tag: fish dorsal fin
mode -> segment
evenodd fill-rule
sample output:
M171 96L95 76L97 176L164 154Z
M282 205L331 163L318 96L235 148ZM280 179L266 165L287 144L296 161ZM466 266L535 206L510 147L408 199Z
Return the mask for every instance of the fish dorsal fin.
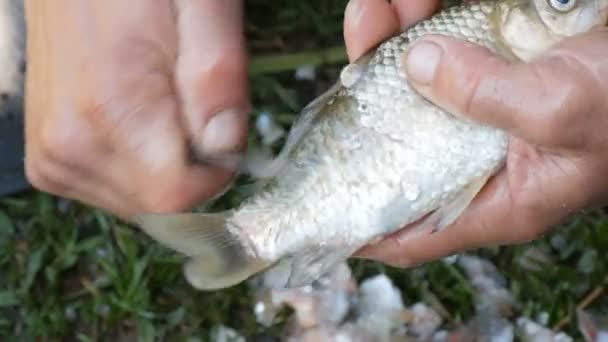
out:
M343 76L343 72L340 78L325 92L313 100L306 106L302 110L299 116L294 123L288 135L284 146L278 156L266 167L262 170L259 169L255 171L251 169L247 171L259 178L269 178L274 177L280 173L285 167L288 161L290 153L294 150L317 121L322 110L334 97L337 93L345 87L352 86L354 81L351 77L347 82L350 84L344 84L345 80ZM356 67L358 72L362 73L373 56L374 51L370 51L352 63L345 66L342 71Z
M290 130L285 143L279 155L274 159L261 168L255 168L252 163L247 165L247 172L261 179L266 179L276 177L286 167L291 153L298 145L313 126L317 120L322 109L342 87L341 82L336 82L330 89L315 99L303 109ZM252 152L251 156L256 155Z
M325 92L305 106L296 122L294 123L286 141L285 146L282 152L288 155L298 144L316 121L322 108L324 108L335 95L345 86L343 83L342 78L340 78ZM368 53L350 64L345 66L343 70L347 69L352 66L365 67L371 58L373 53Z
M302 140L305 135L315 123L321 110L342 87L342 83L338 81L327 91L315 99L303 109L290 130L285 143L280 153L274 158L266 155L262 149L258 148L250 148L247 152L243 159L241 154L204 155L198 154L192 157L195 160L206 165L213 165L232 170L236 170L242 174L248 174L261 180L266 180L277 176L285 167L288 161L290 154L293 150Z
M318 118L322 108L338 93L342 86L341 82L336 82L332 87L304 107L298 119L294 122L286 140L283 150L283 153L289 154L293 149L301 141L304 136L311 128Z
M293 124L285 143L280 153L274 158L266 155L262 149L258 148L250 148L243 159L240 154L225 154L217 156L201 155L195 156L195 160L204 164L217 166L233 170L237 169L238 173L244 174L248 174L263 181L277 176L286 166L291 152L302 140L305 135L315 123L321 110L340 89L342 86L341 82L336 82L331 88L314 100L302 110L300 115Z

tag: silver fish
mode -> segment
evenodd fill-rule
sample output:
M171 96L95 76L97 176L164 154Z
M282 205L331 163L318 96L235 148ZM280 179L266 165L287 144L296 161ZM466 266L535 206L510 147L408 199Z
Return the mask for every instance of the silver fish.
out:
M149 214L139 216L136 220L144 231L161 243L190 257L184 268L186 278L196 289L211 290L233 286L262 271L274 286L297 287L309 284L349 257L362 247L422 218L438 230L448 225L460 215L486 183L504 164L509 140L505 132L469 121L435 106L413 90L400 66L400 59L410 43L427 34L442 34L478 44L512 60L529 60L563 39L605 23L608 0L502 0L470 3L449 8L382 43L379 47L343 69L339 81L329 90L306 107L291 131L284 148L267 170L269 177L263 180L259 190L237 208L222 213Z

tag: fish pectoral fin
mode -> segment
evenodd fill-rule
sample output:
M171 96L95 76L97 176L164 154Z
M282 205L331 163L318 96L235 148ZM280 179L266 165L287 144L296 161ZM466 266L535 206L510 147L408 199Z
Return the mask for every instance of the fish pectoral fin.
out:
M225 259L209 257L209 253L205 253L192 258L184 265L184 274L188 282L194 287L200 290L218 290L236 285L246 280L257 273L262 271L267 268L269 264L256 259L241 258L240 256L232 255Z
M328 249L320 247L294 258L291 264L291 270L286 287L293 288L305 286L317 280L330 272L341 263L345 261L361 247L354 247L339 249Z
M276 177L285 169L289 160L289 156L316 123L321 115L323 110L334 97L344 86L343 80L338 80L327 90L304 107L296 120L293 124L287 136L286 141L279 155L275 157L269 155L262 149L250 148L244 155L238 154L228 154L217 156L202 155L200 154L196 155L196 160L205 164L217 166L237 171L240 174L248 174L256 178L264 180ZM370 51L351 64L351 66L356 66L361 73L373 56L373 51Z
M213 155L209 154L203 154L192 149L192 160L197 163L207 166L215 167L231 171L240 175L243 174L251 175L253 177L263 179L273 177L284 165L285 161L281 156L275 157L266 150L260 147L251 147L244 153L226 153Z
M226 220L228 212L214 214L202 213L168 214L146 214L136 217L135 221L143 231L160 243L191 258L184 266L184 273L187 280L192 286L200 290L214 290L234 286L270 265L266 262L262 261L250 254L239 238L226 228Z
M342 87L341 82L337 81L330 88L303 108L300 114L292 126L287 136L286 141L281 151L277 157L271 160L267 158L260 158L261 154L250 153L249 158L245 163L244 171L260 179L267 179L278 176L286 167L291 153L301 142L320 117L322 111L325 107L339 91Z
M490 176L482 176L464 188L462 192L446 205L438 209L430 215L427 219L432 225L433 227L432 233L435 233L445 228L455 222L469 206L473 200L481 190L487 182Z

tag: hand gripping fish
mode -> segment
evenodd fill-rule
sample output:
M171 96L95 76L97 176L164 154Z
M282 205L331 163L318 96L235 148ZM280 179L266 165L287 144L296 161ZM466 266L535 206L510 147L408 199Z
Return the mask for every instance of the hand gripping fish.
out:
M343 69L339 81L330 89L306 107L292 129L283 149L270 166L272 175L262 180L258 191L236 208L222 213L150 214L139 215L136 221L146 233L165 245L190 257L184 268L186 278L196 289L211 290L233 286L263 271L277 286L296 287L308 284L329 271L364 246L421 219L440 230L457 219L487 182L505 163L509 139L505 132L461 118L432 104L413 90L400 64L401 58L411 42L427 34L446 35L483 46L513 61L528 61L566 38L606 24L608 0L500 0L469 3L449 8L387 40L366 55Z

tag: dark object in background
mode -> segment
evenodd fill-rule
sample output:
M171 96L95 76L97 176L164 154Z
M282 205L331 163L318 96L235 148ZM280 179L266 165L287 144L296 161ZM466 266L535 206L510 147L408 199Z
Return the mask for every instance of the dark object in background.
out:
M23 108L26 65L26 57L25 50L27 37L23 0L0 1L0 143L0 197L15 193L30 187L25 177L24 160Z
M11 113L11 115L0 116L0 197L15 193L29 188L30 186L25 177L24 164L24 150L23 117L22 113Z
M24 91L26 68L26 43L27 35L25 21L23 0L0 1L0 197L16 193L30 187L25 177L24 162L24 117L23 113Z

